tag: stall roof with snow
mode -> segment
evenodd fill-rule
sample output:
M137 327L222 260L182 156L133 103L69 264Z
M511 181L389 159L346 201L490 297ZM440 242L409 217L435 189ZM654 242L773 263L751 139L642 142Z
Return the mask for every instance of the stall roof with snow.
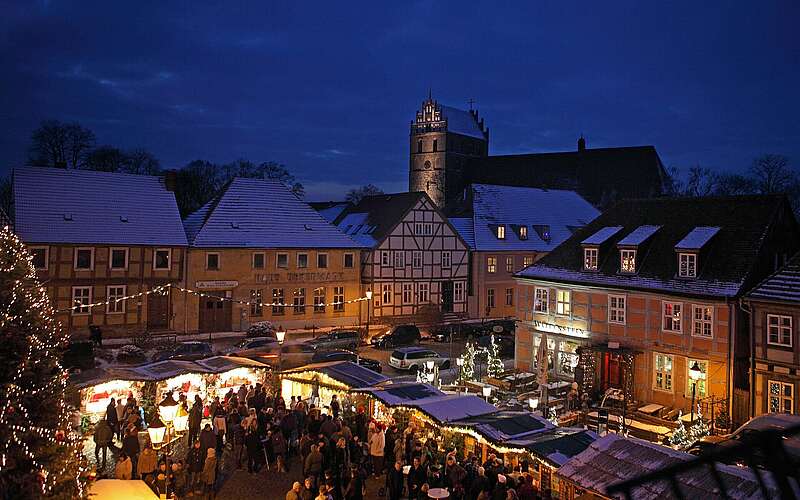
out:
M693 455L635 438L625 438L616 434L609 434L593 442L582 452L574 456L558 469L557 475L585 489L608 496L607 489L610 485L662 469L673 464L694 459ZM762 498L757 479L748 469L732 466L717 464L717 470L725 485L729 498L738 499ZM723 498L713 477L706 466L699 466L676 476L677 481L685 498L702 498L706 499ZM673 497L669 481L655 481L633 488L630 495L638 500L654 500ZM778 492L773 490L773 498L778 498ZM767 487L771 487L772 481L767 481Z
M239 368L258 368L265 369L270 368L269 365L247 358L231 356L216 356L196 361L197 364L210 373L222 373Z
M507 440L504 444L509 447L524 448L528 450L534 455L549 462L558 468L574 456L582 452L592 443L598 439L598 435L591 431L581 429L559 428L554 428L545 432L532 434L526 437Z
M69 380L72 385L78 389L82 389L105 383L110 381L120 379L115 374L103 368L93 368L91 369L78 371L70 374Z
M402 406L415 408L440 423L449 423L475 416L496 412L497 408L480 397L473 395L451 394L446 394L441 396L433 396L408 402Z
M349 361L337 361L331 362L310 364L281 372L285 375L314 372L323 374L351 388L357 389L372 386L386 382L390 379L383 375Z
M467 418L454 422L458 425L472 428L491 442L498 443L513 439L518 439L535 434L552 430L556 427L549 421L530 412L524 411L495 411L497 412Z
M430 384L415 382L405 382L403 383L395 383L379 386L381 387L368 387L353 391L369 394L388 406L406 405L412 402L437 396L442 396L446 394Z

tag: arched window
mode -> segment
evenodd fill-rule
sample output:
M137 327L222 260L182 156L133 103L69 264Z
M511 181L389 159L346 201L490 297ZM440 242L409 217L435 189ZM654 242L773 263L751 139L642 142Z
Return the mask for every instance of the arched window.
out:
M436 139L433 140L433 145L432 149L435 153L438 149L438 140Z
M423 151L423 142L424 141L420 140L418 142L417 152L420 153L424 152Z

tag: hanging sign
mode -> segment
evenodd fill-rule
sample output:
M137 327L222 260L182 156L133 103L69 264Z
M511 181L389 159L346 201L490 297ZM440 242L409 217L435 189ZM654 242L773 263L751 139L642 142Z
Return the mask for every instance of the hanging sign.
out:
M200 290L210 290L229 289L236 288L239 284L239 282L235 280L209 280L207 281L198 281L195 283L195 287Z

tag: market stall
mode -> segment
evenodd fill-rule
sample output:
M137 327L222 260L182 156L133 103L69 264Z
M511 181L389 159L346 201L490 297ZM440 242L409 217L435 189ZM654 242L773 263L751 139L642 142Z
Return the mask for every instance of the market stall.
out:
M293 396L307 400L319 407L324 409L329 405L333 395L337 395L343 408L351 398L349 391L386 383L390 378L348 361L333 362L312 364L281 372L281 394L286 402Z
M134 375L127 372L114 369L93 369L74 374L70 378L70 382L79 391L81 422L82 427L89 423L95 423L105 416L106 409L112 398L116 401L121 400L125 401L131 396L138 400L142 397L145 383L154 379L144 375Z
M162 400L168 392L174 392L176 400L178 394L185 394L190 402L198 395L205 401L207 397L207 389L204 375L209 371L197 363L189 361L173 360L166 360L129 369L136 375L147 377L157 381L155 397L156 402Z
M204 375L207 394L208 398L221 397L230 389L236 390L243 385L253 386L259 383L264 383L270 369L269 365L251 359L229 356L216 356L195 362L209 373Z

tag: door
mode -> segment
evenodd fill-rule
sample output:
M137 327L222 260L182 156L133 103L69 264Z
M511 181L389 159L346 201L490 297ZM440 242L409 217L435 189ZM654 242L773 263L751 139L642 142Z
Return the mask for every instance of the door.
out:
M622 372L620 360L620 355L616 353L604 352L602 357L601 376L601 383L600 388L604 391L610 388L622 388Z
M453 303L454 285L452 281L446 281L441 283L442 289L442 301L441 310L445 313L449 313L453 311Z
M225 292L208 292L205 297L200 297L199 312L199 331L202 333L231 331L232 319L232 306L230 301L221 299Z
M169 327L170 305L170 294L171 288L167 288L162 292L148 294L147 305L147 326L149 330L167 329Z

